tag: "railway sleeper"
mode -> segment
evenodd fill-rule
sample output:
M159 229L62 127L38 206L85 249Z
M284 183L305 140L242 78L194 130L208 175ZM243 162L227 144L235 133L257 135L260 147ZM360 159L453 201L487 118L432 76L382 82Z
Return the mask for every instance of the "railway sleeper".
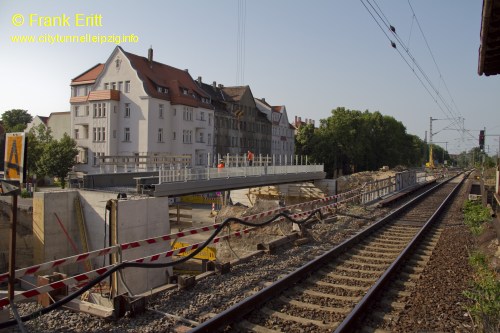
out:
M378 262L390 264L394 261L395 258L381 258L373 256L360 255L356 254L351 254L350 257L350 259L355 261L360 260L359 262L367 261L368 262Z
M326 267L332 270L343 271L347 272L360 273L369 275L373 275L378 277L383 271L382 270L378 271L374 270L367 270L355 268L352 268L343 266L327 265Z
M343 280L347 280L351 281L362 282L367 284L371 284L375 282L378 279L374 278L366 278L354 277L346 275L342 275L331 273L326 273L325 271L324 276L329 277L334 279Z
M237 324L237 327L246 331L249 331L257 333L281 333L284 331L278 330L270 329L263 326L252 323L246 320L243 320Z
M292 305L296 307L301 308L313 310L319 310L325 312L343 314L347 314L353 309L349 307L333 307L314 304L309 303L292 299L284 296L280 296L279 299L281 302Z
M369 251L376 252L378 253L379 251L385 253L399 254L401 252L399 246L386 247L380 246L367 245L361 244L363 250Z
M366 255L366 256L371 258L376 256L380 256L385 257L388 259L395 259L397 256L397 254L400 253L395 251L391 252L383 251L383 249L379 249L379 251L367 250L361 249L359 249L352 252L357 255Z
M293 289L299 293L311 296L330 299L334 300L352 302L358 302L360 301L362 297L358 296L345 296L333 294L327 294L323 292L319 292L312 290L300 287L296 287Z
M269 316L275 317L285 321L289 321L301 324L307 325L312 324L320 328L327 329L335 329L341 323L336 322L330 323L326 323L322 321L314 320L308 318L304 318L291 315L279 312L271 309L267 307L264 307L259 310L263 313Z
M311 284L318 286L320 286L332 288L338 288L351 291L362 291L366 290L366 288L361 286L352 286L344 284L331 283L322 281L307 281Z

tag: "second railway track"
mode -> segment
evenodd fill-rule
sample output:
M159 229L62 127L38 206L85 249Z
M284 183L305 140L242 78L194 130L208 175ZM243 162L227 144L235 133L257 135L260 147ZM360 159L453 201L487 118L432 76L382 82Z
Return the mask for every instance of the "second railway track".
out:
M373 298L398 266L407 253L412 253L414 242L425 232L424 227L430 228L433 220L460 184L462 175L447 182L439 184L419 196L363 231L347 240L338 246L239 303L199 325L191 332L213 332L217 330L232 331L277 332L342 332L352 331L359 322L361 315ZM398 306L397 301L393 301L391 307ZM409 275L413 274L420 269L415 268Z

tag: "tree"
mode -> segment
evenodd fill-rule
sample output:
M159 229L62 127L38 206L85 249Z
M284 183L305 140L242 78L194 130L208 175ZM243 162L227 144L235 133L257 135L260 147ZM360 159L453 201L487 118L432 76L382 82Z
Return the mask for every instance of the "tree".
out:
M376 170L385 165L392 167L399 165L421 165L424 143L417 137L406 133L406 128L401 122L390 116L383 115L379 112L350 110L342 107L332 110L332 115L325 119L321 119L319 128L315 130L305 128L299 132L296 139L297 145L297 152L310 154L314 161L324 163L327 174L333 176L368 170Z
M40 179L47 175L44 173L44 169L41 162L44 150L48 144L52 142L53 138L51 133L51 129L46 127L44 124L39 124L38 126L31 128L27 135L28 140L27 161L27 165L28 175L32 177L35 176Z
M300 155L308 155L310 156L313 150L314 142L314 124L306 124L301 126L297 129L297 133L295 137L295 154Z
M14 109L6 111L2 114L1 120L5 130L7 133L18 132L22 132L26 128L27 124L31 122L33 118L28 112L27 110L19 109Z
M61 188L65 188L66 182L65 178L66 178L69 172L75 163L75 158L79 152L76 148L76 142L65 133L63 137L59 140L52 140L44 147L42 155L40 159L40 167L42 168L42 172L47 175L57 177L60 182Z

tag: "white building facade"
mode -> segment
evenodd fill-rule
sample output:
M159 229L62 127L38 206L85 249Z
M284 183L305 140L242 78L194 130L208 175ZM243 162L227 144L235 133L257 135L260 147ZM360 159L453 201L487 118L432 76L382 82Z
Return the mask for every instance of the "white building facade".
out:
M186 70L182 70L154 61L152 48L148 51L148 58L126 52L120 47L116 47L106 63L97 65L72 80L71 87L71 119L72 137L76 140L79 151L77 171L95 173L101 170L100 165L104 157L126 157L170 155L175 156L189 156L190 166L206 165L209 153L213 151L214 112L208 95L198 87Z
M255 99L257 107L261 112L265 113L272 125L272 134L271 153L276 156L283 155L290 156L294 154L295 150L295 144L294 129L289 122L285 106L271 106L263 99Z

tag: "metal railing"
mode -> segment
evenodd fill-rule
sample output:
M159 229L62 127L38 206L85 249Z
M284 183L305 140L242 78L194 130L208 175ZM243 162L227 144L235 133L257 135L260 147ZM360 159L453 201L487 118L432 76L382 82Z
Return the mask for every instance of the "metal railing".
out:
M313 172L323 172L324 165L271 165L269 166L251 166L231 167L217 168L209 167L201 169L181 168L177 168L173 166L169 168L160 168L159 173L159 183L183 182L216 179L254 176L273 175L278 175Z

